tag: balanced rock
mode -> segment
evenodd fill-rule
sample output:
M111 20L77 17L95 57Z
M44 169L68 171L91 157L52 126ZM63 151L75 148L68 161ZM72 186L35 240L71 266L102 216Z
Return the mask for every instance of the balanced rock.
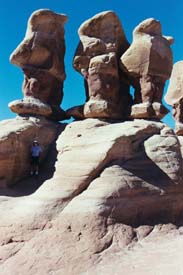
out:
M173 116L175 120L175 130L176 134L181 135L183 135L183 61L180 61L174 64L171 76L170 81L168 88L167 93L165 96L165 101L170 105L173 107Z
M56 120L64 119L66 116L64 112L60 107L63 96L63 83L65 79L64 58L65 51L64 32L64 25L67 20L67 16L62 14L57 14L49 10L38 10L33 13L29 19L26 34L23 40L10 56L10 62L22 68L24 75L24 80L22 88L24 97L32 97L38 99L44 103L50 105L52 112L49 117ZM19 113L19 108L11 108L12 104L9 105L11 110ZM37 104L35 103L36 107L32 109L32 114L37 114L34 109L37 109ZM16 106L14 102L12 106ZM18 106L19 102L17 102Z
M78 30L80 41L75 54L73 64L74 68L83 75L85 83L86 95L86 102L83 106L76 107L69 110L67 112L76 118L84 117L83 118L91 117L94 118L109 118L120 119L127 115L130 98L129 93L129 87L119 73L118 60L122 53L127 49L129 45L119 19L115 13L111 11L106 11L96 15L83 23ZM81 115L77 116L80 111Z
M38 99L33 97L25 97L25 98L21 100L17 100L13 101L8 104L9 108L14 112L20 114L32 114L41 115L47 117L51 115L52 114L52 110L50 106L50 105L44 103Z
M133 41L131 45L121 58L121 66L128 77L135 90L135 97L134 102L136 103L132 107L131 118L156 118L160 119L169 112L162 104L162 98L165 82L170 77L172 68L172 54L170 46L173 42L173 37L163 37L160 22L152 18L149 18L140 23L133 31Z
M53 272L58 275L65 274L71 275L78 274L103 274L101 270L105 270L105 274L113 275L112 259L115 263L115 274L121 274L121 269L126 274L133 274L132 269L128 264L128 257L133 259L137 256L137 262L133 260L136 270L140 272L141 255L147 259L148 252L153 256L156 251L150 249L150 245L158 244L159 253L162 260L162 244L159 236L164 236L164 249L175 244L180 243L174 255L179 255L182 251L181 229L176 231L176 226L170 223L182 224L183 199L182 180L182 163L181 144L174 132L163 123L141 120L137 120L121 123L111 123L96 119L86 119L86 120L69 124L59 137L57 141L57 149L58 153L54 176L43 184L36 192L29 196L20 198L0 197L0 209L1 217L0 224L1 260L0 273L5 275L14 274L49 274ZM152 272L158 270L159 262L159 256L156 264L149 262ZM165 241L169 240L177 235L172 245L168 242L167 247ZM135 249L141 251L135 255ZM176 260L172 266L178 265Z

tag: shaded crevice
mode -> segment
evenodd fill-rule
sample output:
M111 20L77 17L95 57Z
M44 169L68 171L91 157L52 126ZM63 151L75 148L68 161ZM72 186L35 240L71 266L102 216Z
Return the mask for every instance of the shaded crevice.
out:
M110 240L107 242L105 242L104 246L99 250L98 250L93 254L98 254L102 253L108 249L110 249L110 248L113 244L113 235Z
M30 176L25 177L14 185L10 186L12 187L2 188L0 190L0 196L6 196L15 197L26 196L30 195L36 191L45 181L53 177L55 170L55 164L57 160L58 151L57 151L56 147L56 143L59 136L64 130L67 124L60 124L58 127L57 133L55 139L50 145L46 156L45 157L44 161L40 164L40 171L39 176Z
M15 256L21 251L25 244L25 242L21 241L22 242L15 241L11 241L13 242L8 243L5 245L3 246L11 246L13 245L11 244L15 244L16 247L20 245L21 243L21 247L18 247L16 251L16 248L14 252L12 252L12 247L11 248L11 252L7 257L3 259L3 257L0 257L0 264L6 264L6 262L10 259Z

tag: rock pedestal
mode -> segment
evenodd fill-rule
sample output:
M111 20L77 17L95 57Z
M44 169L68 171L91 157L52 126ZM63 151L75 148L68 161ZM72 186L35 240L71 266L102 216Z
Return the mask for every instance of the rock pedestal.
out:
M177 135L183 135L183 61L180 61L174 64L171 76L170 81L168 88L167 93L165 96L165 101L174 108L172 113L175 120L175 131Z
M103 117L103 118L107 117L120 119L122 116L122 103L120 99L119 90L119 85L118 64L117 59L115 53L111 53L107 54L101 55L91 58L88 70L88 79L89 95L90 99L85 103L84 108L84 113L85 117Z
M126 38L120 22L115 13L111 11L107 11L98 14L83 23L80 27L78 31L80 39L80 42L76 51L73 62L74 68L84 76L86 92L86 102L83 106L75 107L67 111L76 118L82 117L85 118L91 117L95 118L109 118L120 119L127 116L128 108L128 104L125 103L124 97L130 101L129 90L128 84L120 77L118 62L119 56L128 48L129 44ZM78 116L77 113L81 113Z
M132 106L131 117L134 118L150 118L161 119L169 112L162 104L162 98L164 86L166 81L170 76L172 68L172 54L170 46L173 42L173 38L163 36L162 34L160 22L152 18L149 18L140 23L133 31L133 41L131 45L121 58L121 67L128 77L135 90L134 103L136 103Z
M10 103L9 106L12 111L17 113L32 114L47 116L55 120L61 120L66 118L66 114L60 107L63 96L63 83L66 77L64 67L65 42L64 41L64 25L67 20L67 16L62 14L57 14L49 10L38 10L33 13L29 19L26 34L23 40L10 56L10 62L22 68L24 75L24 81L22 87L24 99ZM48 104L50 111L45 112L45 109L48 109ZM40 105L38 101L38 100L40 100Z

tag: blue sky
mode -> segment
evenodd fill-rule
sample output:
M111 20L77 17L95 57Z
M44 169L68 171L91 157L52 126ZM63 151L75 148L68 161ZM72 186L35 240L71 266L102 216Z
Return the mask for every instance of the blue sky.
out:
M75 50L79 40L77 30L82 22L99 12L106 10L114 10L120 19L129 42L132 42L132 32L136 25L146 18L153 17L157 19L161 22L164 35L170 35L174 37L175 42L172 48L174 56L174 63L179 60L183 60L183 34L182 36L183 22L182 14L183 8L183 0L176 1L168 0L135 0L131 1L125 0L93 0L89 1L79 0L60 0L12 1L7 0L1 5L0 16L0 102L0 120L11 118L17 116L8 109L8 103L13 100L22 98L22 93L21 88L23 79L23 75L21 69L9 63L9 57L12 52L22 40L25 34L28 19L33 11L43 8L47 8L59 13L65 13L69 18L65 26L66 51L65 64L67 77L64 86L64 98L62 104L62 108L66 109L84 102L85 96L82 77L72 68L72 61ZM170 114L163 119L169 126L173 127L174 123Z

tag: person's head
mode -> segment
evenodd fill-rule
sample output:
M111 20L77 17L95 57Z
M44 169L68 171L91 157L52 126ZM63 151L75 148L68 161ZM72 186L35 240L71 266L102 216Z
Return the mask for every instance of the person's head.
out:
M33 143L34 146L39 145L38 141L36 140L34 140Z

